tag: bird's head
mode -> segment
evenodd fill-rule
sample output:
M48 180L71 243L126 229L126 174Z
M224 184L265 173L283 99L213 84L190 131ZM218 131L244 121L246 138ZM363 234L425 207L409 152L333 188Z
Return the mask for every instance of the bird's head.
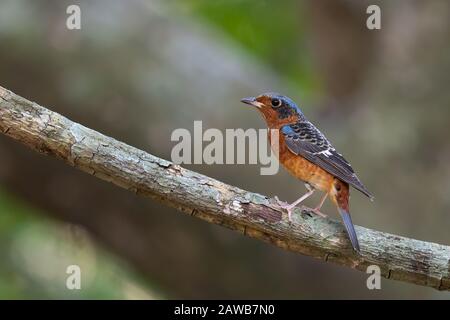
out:
M293 123L305 117L294 101L287 97L276 93L265 93L255 97L249 97L240 100L242 102L255 107L260 111L270 128L278 128L286 124Z

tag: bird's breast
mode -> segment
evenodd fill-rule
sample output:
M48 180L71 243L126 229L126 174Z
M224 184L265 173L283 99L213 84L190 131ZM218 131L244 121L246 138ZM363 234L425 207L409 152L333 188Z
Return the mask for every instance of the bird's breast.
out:
M332 175L321 168L317 165L300 156L293 153L289 150L285 142L283 134L280 131L279 138L279 152L278 157L279 161L287 170L290 173L301 180L308 183L315 188L328 193L331 189L333 184L334 178ZM276 154L276 148L269 134L269 139L272 149Z

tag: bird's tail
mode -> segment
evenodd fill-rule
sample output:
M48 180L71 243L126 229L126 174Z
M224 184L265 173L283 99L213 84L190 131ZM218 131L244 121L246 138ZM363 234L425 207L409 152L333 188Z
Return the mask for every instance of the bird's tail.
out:
M349 212L343 209L338 207L339 212L341 216L345 227L348 234L353 247L357 252L360 252L360 249L359 244L354 226Z
M355 251L360 252L359 244L356 232L349 212L349 185L337 179L336 179L331 193L333 202L337 205L338 210L342 218L345 228L347 232L352 245Z

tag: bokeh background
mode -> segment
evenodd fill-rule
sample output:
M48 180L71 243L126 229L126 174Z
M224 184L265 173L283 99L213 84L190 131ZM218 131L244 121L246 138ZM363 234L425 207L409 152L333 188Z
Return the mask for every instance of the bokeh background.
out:
M352 163L364 183L377 196L374 204L355 191L351 200L355 224L414 238L450 245L450 89L450 2L445 0L422 1L406 0L391 1L307 0L303 1L229 0L140 0L53 1L0 0L0 85L87 126L169 160L172 146L170 135L175 128L193 129L193 120L202 120L204 128L265 128L258 113L239 102L240 98L269 90L284 93L297 101L305 113ZM368 291L365 274L291 253L182 214L87 175L53 159L39 155L0 135L0 298L95 298L99 299L178 298L370 298L450 298L449 294L431 289L383 279L381 290ZM292 201L305 191L303 185L283 171L275 176L260 176L258 165L193 165L188 167L242 188ZM81 265L83 290L66 290L66 267L71 264ZM366 28L366 9L369 4L379 4L382 15L382 30L371 31ZM81 5L82 30L70 31L66 28L66 7L71 4ZM335 218L335 210L328 202L323 210Z

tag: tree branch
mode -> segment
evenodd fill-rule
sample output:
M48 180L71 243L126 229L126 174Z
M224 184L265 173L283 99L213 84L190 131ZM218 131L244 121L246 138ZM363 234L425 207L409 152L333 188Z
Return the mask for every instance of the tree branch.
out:
M379 265L383 277L435 288L441 290L450 290L450 247L397 236L361 227L356 227L361 246L361 254L354 253L341 223L333 220L320 218L304 209L293 217L294 221L290 224L276 205L274 200L261 195L249 192L186 169L85 127L0 87L0 130L8 136L41 153L54 156L77 168L143 196L152 198L188 214L216 224L225 226L248 236L268 242L285 249L363 271L370 265Z

